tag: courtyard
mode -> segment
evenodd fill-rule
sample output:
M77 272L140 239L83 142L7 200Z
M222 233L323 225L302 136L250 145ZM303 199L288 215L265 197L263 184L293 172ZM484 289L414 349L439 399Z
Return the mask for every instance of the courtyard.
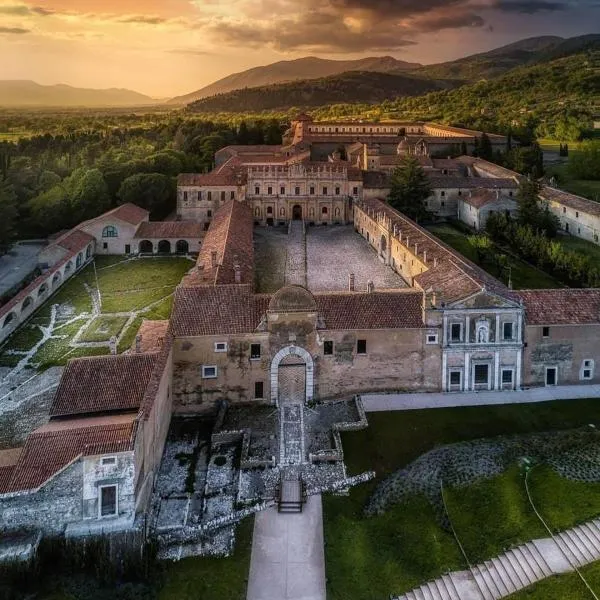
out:
M348 291L349 274L355 274L355 291L366 291L368 281L372 281L376 289L389 289L406 287L406 283L391 268L384 265L378 258L376 253L364 239L355 232L352 225L307 226L304 243L295 243L294 232L288 235L288 227L259 227L254 230L256 270L256 285L258 293L273 293L289 281L289 265L304 265L304 272L299 279L306 282L307 287L313 292L330 291ZM299 256L290 256L293 252Z
M19 329L0 348L0 449L20 444L29 432L46 422L50 403L59 381L64 366L70 358L108 354L112 342L120 353L130 349L143 319L166 319L170 316L174 288L193 264L189 259L175 257L132 259L117 257L97 257L95 261L67 282Z

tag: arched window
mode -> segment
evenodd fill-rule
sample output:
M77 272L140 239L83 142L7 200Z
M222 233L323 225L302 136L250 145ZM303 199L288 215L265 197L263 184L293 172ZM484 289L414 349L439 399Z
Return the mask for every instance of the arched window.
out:
M111 238L118 237L118 231L116 227L112 225L105 226L102 232L102 237L105 238Z
M322 207L322 214L325 215L329 212L328 211L327 207L323 206L325 207Z

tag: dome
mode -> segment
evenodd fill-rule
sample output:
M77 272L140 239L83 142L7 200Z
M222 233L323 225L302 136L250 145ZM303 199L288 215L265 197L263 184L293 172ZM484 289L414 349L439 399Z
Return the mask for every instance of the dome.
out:
M400 154L405 154L409 153L410 145L406 137L404 137L399 143L397 147L397 153Z
M280 289L272 298L269 304L269 312L312 312L317 311L316 302L310 291L299 285L290 285Z

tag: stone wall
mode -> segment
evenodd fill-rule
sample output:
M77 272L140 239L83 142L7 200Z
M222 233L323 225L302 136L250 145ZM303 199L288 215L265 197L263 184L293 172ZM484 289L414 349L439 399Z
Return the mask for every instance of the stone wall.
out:
M137 240L132 239L138 226L120 220L109 215L104 218L98 218L80 227L81 230L93 236L96 240L95 254L102 255L117 255L126 254L126 245L130 246L131 253L137 245ZM102 232L106 226L113 226L117 229L118 237L103 237Z

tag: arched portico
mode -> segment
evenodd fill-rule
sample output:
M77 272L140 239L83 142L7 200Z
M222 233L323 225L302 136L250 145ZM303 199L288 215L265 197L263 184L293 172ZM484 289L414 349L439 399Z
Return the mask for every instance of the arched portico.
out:
M271 382L271 402L277 405L279 404L279 368L282 361L286 358L292 356L297 357L303 361L306 369L305 382L305 402L307 403L313 400L314 376L314 365L312 357L304 348L292 345L281 349L275 356L272 361L270 374Z

